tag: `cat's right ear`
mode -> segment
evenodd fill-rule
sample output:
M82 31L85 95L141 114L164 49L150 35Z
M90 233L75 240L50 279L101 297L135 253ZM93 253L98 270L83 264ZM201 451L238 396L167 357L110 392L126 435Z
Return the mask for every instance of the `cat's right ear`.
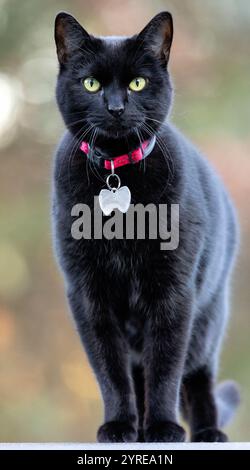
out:
M86 30L81 26L73 16L69 14L64 12L60 12L56 17L55 22L55 39L58 59L60 64L65 64L74 52L81 47L82 44L85 39L90 37Z

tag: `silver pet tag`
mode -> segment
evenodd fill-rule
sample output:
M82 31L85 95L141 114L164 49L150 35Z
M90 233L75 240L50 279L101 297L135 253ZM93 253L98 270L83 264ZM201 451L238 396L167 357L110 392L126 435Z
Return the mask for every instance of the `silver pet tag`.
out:
M99 203L102 211L106 216L111 214L114 209L119 209L122 213L126 213L129 208L131 200L131 194L129 189L126 185L121 187L121 183L120 179L118 175L114 173L114 165L112 160L111 163L112 173L106 178L106 183L109 189L102 189L99 194ZM117 181L117 187L111 187L109 182L111 176L116 177Z

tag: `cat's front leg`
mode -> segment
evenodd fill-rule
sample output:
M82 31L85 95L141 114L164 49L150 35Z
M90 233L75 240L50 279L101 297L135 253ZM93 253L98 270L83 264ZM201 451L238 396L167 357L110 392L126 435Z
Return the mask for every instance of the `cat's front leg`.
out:
M181 442L185 441L185 430L177 423L178 417L180 384L182 376L186 353L187 344L189 333L189 326L191 319L191 304L190 297L182 294L169 298L161 299L152 303L150 308L145 340L144 362L145 382L145 402L144 435L146 442Z
M80 292L71 291L68 296L70 305L75 319L80 336L89 359L90 363L93 368L101 389L104 405L104 412L105 416L104 423L99 429L97 435L98 442L133 442L137 440L137 416L134 395L130 379L127 354L127 344L112 312L108 308L104 301L91 301L85 298L84 293Z

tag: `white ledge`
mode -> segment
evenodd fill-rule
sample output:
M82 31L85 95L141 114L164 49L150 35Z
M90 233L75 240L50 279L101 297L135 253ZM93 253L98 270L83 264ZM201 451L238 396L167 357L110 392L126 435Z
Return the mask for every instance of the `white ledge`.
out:
M224 443L176 443L172 444L168 443L135 443L113 444L87 443L65 443L61 442L59 443L0 443L0 450L77 450L82 452L86 451L103 450L133 450L137 451L142 450L160 450L164 451L187 450L250 450L250 442Z

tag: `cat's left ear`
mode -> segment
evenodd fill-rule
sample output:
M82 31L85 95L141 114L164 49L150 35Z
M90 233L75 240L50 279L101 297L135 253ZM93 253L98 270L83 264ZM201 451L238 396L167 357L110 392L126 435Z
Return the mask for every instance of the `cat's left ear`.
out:
M81 47L86 39L89 39L90 37L86 30L81 26L73 16L69 14L64 12L60 12L56 17L55 22L55 39L57 50L58 59L61 64L66 64L67 61L75 51Z
M151 49L154 54L160 59L163 65L167 66L173 37L173 22L172 15L168 12L161 12L154 17L139 34L137 37L137 41L141 42L142 44Z

